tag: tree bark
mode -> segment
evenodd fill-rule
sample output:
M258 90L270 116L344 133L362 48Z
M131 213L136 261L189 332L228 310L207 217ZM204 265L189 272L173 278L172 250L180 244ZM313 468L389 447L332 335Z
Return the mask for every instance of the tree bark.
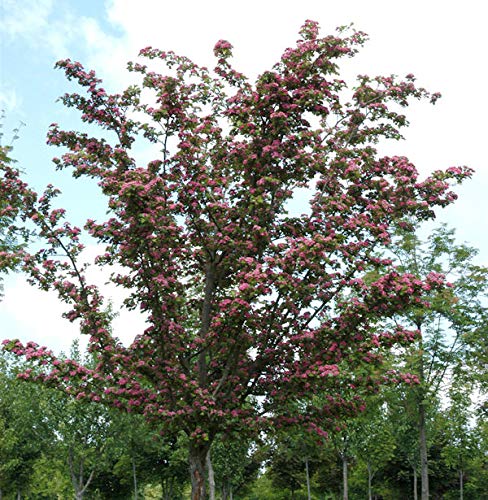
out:
M368 475L368 499L371 500L372 500L372 476L371 465L368 461L367 465Z
M171 477L166 479L162 479L161 482L162 489L163 495L163 500L173 500L174 498L173 491L174 481Z
M343 500L348 500L348 465L347 458L345 454L342 455L343 471Z
M307 493L307 499L310 500L311 500L311 493L310 482L309 467L309 463L308 458L305 459L306 475Z
M425 404L424 400L423 395L419 405L419 440L420 450L421 472L421 500L429 500L429 486L428 467L427 444L426 430L425 415Z
M464 487L463 478L463 471L461 468L459 472L460 482L460 500L463 500L463 491Z
M138 500L138 489L137 480L136 469L135 460L133 456L131 457L132 465L133 480L134 494L134 500Z
M192 490L191 491L191 500L206 500L205 463L210 444L209 443L201 444L191 442L189 448L189 459L191 483Z
M420 383L418 397L418 426L421 478L421 500L428 500L429 496L428 458L427 449L426 420L426 397L424 383L425 385L424 354L422 335L422 324L418 321L416 325L421 335L419 347L418 368L418 372Z
M208 475L209 491L209 500L215 500L215 476L212 464L210 450L209 448L207 455L206 456L206 463Z
M413 496L414 500L418 500L418 494L417 475L417 470L415 466L413 468Z

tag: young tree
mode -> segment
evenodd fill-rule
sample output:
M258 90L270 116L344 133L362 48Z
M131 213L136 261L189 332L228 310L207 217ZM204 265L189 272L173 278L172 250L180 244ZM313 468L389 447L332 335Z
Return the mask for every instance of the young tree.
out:
M54 439L53 429L44 414L47 402L46 391L41 387L30 387L15 379L15 374L19 367L15 365L7 354L3 352L0 361L0 499L4 495L9 495L9 498L20 498L27 493L32 485L33 474L36 463L41 457L44 450L50 446Z
M417 407L413 392L409 386L404 384L401 386L393 387L389 390L383 392L383 396L386 403L387 415L387 421L395 423L392 427L395 444L395 455L390 464L386 464L386 476L393 479L397 487L400 486L400 478L405 479L403 495L407 495L414 500L418 500L419 465L420 461L419 454L417 416Z
M419 380L419 384L411 389L416 405L416 414L419 443L421 482L421 499L425 500L429 498L428 451L428 410L431 402L436 404L440 391L449 389L449 382L455 378L463 376L472 381L477 380L476 374L466 374L466 367L473 367L473 360L482 349L486 342L484 334L488 318L485 299L488 295L488 268L476 265L473 261L478 251L473 248L455 243L454 231L441 226L434 230L423 243L417 235L410 233L400 233L400 238L395 241L393 248L403 272L410 272L420 280L433 273L439 273L447 277L451 282L448 287L442 290L426 290L425 297L428 304L415 306L407 310L398 321L407 321L419 331L418 338L409 350L409 367Z
M372 500L374 491L373 480L378 471L391 459L394 454L396 447L393 432L393 427L394 423L389 419L385 409L381 404L381 398L376 398L375 400L371 399L368 403L366 412L360 415L358 419L352 422L356 439L355 446L355 452L357 459L361 461L366 467L367 475L367 480L368 500Z
M448 437L448 443L442 451L443 456L447 464L455 468L459 479L459 499L463 500L464 496L464 487L466 471L469 461L469 457L475 455L476 445L474 441L473 424L474 420L471 410L472 403L470 399L470 391L466 391L466 386L464 382L461 389L456 382L450 390L450 405L446 412L446 420L444 428Z
M442 286L442 278L435 273L422 279L393 269L389 260L375 257L377 249L389 243L392 222L399 218L426 219L433 217L433 207L448 205L455 197L448 183L471 175L469 169L453 167L420 181L415 167L404 157L379 157L374 145L381 138L399 139L407 120L397 111L412 99L439 97L415 86L414 78L360 76L347 101L347 84L337 76L339 58L356 54L366 35L341 29L336 36L320 37L317 22L305 22L297 46L287 49L279 62L252 82L230 66L231 43L220 40L213 49L218 61L213 74L184 57L150 48L142 49L141 56L169 69L163 76L142 63L130 64L130 70L143 75L142 89L133 85L121 94L108 94L94 73L67 59L57 64L86 90L87 95L67 94L62 99L65 105L79 109L85 122L99 125L113 140L91 137L86 133L64 131L54 124L49 131L49 143L70 149L56 163L59 168L73 168L73 176L94 178L107 198L111 217L103 223L89 219L84 228L106 248L96 263L123 266L111 279L130 293L125 306L147 314L148 327L127 347L110 333L110 319L98 289L87 282L84 265L79 263L81 230L64 221L64 210L51 207L57 191L50 185L41 197L26 186L13 166L3 165L0 192L12 214L37 226L37 237L47 242L39 252L7 252L7 258L21 258L33 284L55 292L73 308L65 315L71 320L81 319L81 332L90 336L90 350L99 358L95 369L70 360L60 360L44 347L15 340L4 341L7 350L46 363L45 373L26 377L55 385L80 399L100 402L144 414L147 419L167 428L183 429L188 435L193 500L205 497L205 458L217 433L272 426L284 422L316 430L342 413L353 414L362 402L352 389L350 400L344 397L343 387L372 387L371 377L355 377L357 366L382 362L377 348L410 339L411 333L401 327L379 336L374 333L374 323L420 301L424 289ZM313 389L328 395L327 403L316 407L311 402L304 413L288 414L288 401ZM161 148L157 158L144 167L134 160L136 137ZM288 213L289 202L303 186L311 189L308 211L300 216ZM360 278L370 265L382 270L377 281L366 283Z
M321 443L317 443L316 437L304 431L299 430L294 432L289 429L276 433L273 437L270 456L267 466L267 474L270 478L274 486L281 489L289 490L294 498L294 492L300 490L305 490L307 493L307 499L311 500L311 479L321 459L320 455L321 451Z
M238 436L218 436L213 443L211 450L211 460L215 474L215 481L220 491L222 500L232 500L234 494L248 488L256 476L261 464L259 458L260 453L251 449L251 441L244 436L240 435Z
M161 486L162 500L175 500L181 498L181 491L188 482L187 444L184 435L174 436L165 434L161 436L156 430L147 424L142 416L138 414L128 414L121 412L114 412L111 416L111 425L115 439L111 443L109 449L114 464L113 471L118 480L118 484L129 485L133 493L132 498L136 500L140 499L144 486L149 484ZM97 486L105 481L102 476L100 479L95 478L94 482Z
M127 436L129 432L126 428L125 433L116 424L116 410L97 405L93 405L83 400L79 401L67 395L51 389L48 395L48 402L45 411L45 417L56 437L53 444L51 453L56 458L61 458L65 465L65 474L69 477L74 498L80 500L93 494L94 490L93 485L98 476L103 475L106 483L112 483L114 478L112 471L113 465L112 454L110 448L115 448L120 440ZM79 363L83 362L88 367L93 367L92 356L84 356L80 351L78 342L74 341L71 347L69 358Z

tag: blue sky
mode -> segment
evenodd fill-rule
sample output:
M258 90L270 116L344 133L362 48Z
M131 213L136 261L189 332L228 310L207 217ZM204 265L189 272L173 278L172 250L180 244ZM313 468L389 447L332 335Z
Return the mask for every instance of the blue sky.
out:
M488 264L488 219L487 215L488 169L485 150L487 129L488 103L485 96L488 73L486 62L487 43L483 4L476 0L456 1L416 0L401 3L384 0L343 0L259 1L187 0L183 2L166 2L162 0L1 0L0 8L0 107L6 111L4 143L8 142L13 128L21 121L27 123L14 145L14 155L35 187L39 190L49 182L61 187L64 193L61 201L77 223L104 210L93 186L72 181L68 173L55 172L50 159L60 153L44 144L49 123L58 122L64 128L81 128L76 112L64 109L55 99L73 88L53 66L58 59L69 57L98 72L109 91L121 91L129 81L125 67L127 61L135 59L140 48L150 45L183 53L201 64L213 66L212 48L217 39L228 39L234 46L235 66L247 74L256 75L274 63L286 47L294 43L300 26L307 18L319 21L323 33L331 32L337 26L353 22L357 28L369 33L371 40L360 54L346 63L345 74L416 74L419 84L444 95L435 107L423 103L412 106L408 113L411 124L404 142L386 145L384 153L408 156L424 176L435 169L467 164L476 170L476 177L458 190L460 198L455 205L439 214L439 218L457 229L459 239L480 248L479 262ZM6 282L6 298L0 305L0 337L31 339L57 349L66 349L77 329L58 317L63 309L52 296L27 287L21 276L11 276ZM128 342L142 325L140 317L122 315L115 332ZM118 296L112 289L115 301Z

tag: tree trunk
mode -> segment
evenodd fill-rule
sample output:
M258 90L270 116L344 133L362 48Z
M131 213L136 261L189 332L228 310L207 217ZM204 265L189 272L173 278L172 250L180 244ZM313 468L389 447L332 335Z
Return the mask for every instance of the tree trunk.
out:
M231 482L227 480L226 479L223 483L221 491L222 496L222 500L231 500L233 499L232 486Z
M189 459L191 482L191 500L206 500L205 464L210 444L209 443L201 444L191 442L189 448Z
M463 471L462 468L459 472L460 482L460 500L463 500L463 486L464 488L463 479Z
M72 450L69 450L68 459L72 484L75 494L75 500L83 500L84 494L91 482L94 476L95 469L92 470L87 480L84 483L84 465L82 460L78 467L78 471L75 471L75 467L73 455Z
M17 500L21 500L21 493L19 488L17 491Z
M368 461L367 465L368 475L368 499L371 500L372 500L372 476L371 465Z
M418 495L417 476L417 471L415 465L413 468L413 496L414 500L418 500Z
M419 439L420 449L421 471L421 500L429 500L429 485L428 468L427 445L426 431L425 414L425 404L423 398L419 405Z
M419 347L418 372L420 383L418 395L418 424L421 477L421 500L429 500L429 488L428 465L427 447L426 424L426 397L425 390L424 353L422 337L421 335ZM421 334L421 323L417 323L417 328Z
M211 458L210 448L206 456L206 463L208 475L209 491L209 500L215 500L215 477L211 459Z
M137 480L136 469L135 460L133 456L131 457L132 465L133 480L134 494L134 500L138 500L138 489Z
M173 478L166 478L168 479L163 479L161 480L162 492L162 500L173 500L174 498L173 492L174 480Z
M345 454L342 455L343 469L343 500L348 500L348 465L347 458Z
M307 493L307 499L310 500L311 500L311 493L310 482L309 467L309 463L308 458L305 459L306 475Z

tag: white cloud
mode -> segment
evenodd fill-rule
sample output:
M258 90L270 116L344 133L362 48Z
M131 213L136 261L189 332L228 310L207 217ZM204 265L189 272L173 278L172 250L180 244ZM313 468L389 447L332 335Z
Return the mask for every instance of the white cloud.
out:
M7 35L11 37L19 37L17 36L29 37L46 28L48 24L48 18L53 8L53 0L24 0L21 2L14 0L3 0L1 5L3 12L2 18L0 21L0 29Z
M39 52L46 48L57 58L65 56L68 52L68 43L76 33L73 29L76 25L75 20L64 15L59 18L54 5L55 0L25 0L21 2L13 0L3 0L2 6L3 14L0 23L0 31L3 37L11 42L21 38L27 41L34 51Z

